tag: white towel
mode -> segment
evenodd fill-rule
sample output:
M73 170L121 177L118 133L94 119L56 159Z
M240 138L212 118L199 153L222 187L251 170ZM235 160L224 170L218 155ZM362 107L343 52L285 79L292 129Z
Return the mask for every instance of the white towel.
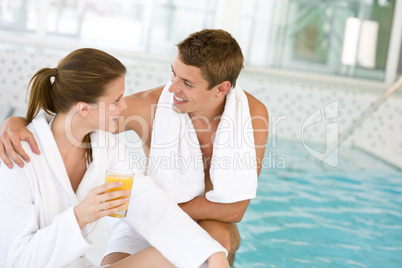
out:
M154 120L147 174L177 203L187 202L196 197L203 194L205 190L203 158L198 139L191 120L187 113L180 114L172 109L173 95L168 90L172 82L168 82L160 96ZM241 87L238 86L231 88L226 97L225 108L215 136L210 171L210 176L214 189L206 193L206 198L211 202L230 203L253 198L256 196L257 182L257 163L252 125L247 97Z

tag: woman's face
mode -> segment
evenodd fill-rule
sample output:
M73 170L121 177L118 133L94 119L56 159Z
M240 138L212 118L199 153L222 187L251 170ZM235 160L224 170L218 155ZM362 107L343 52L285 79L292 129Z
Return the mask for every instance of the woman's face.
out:
M92 114L90 119L90 123L95 127L93 128L103 130L109 132L113 132L117 130L117 119L121 111L127 108L126 102L123 96L125 89L125 77L121 76L108 85L106 90L106 94L99 98L96 108L92 110Z

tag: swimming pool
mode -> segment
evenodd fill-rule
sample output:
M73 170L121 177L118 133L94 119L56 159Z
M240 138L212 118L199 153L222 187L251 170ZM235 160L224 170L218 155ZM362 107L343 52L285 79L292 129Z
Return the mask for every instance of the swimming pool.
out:
M340 151L340 162L337 168L326 167L313 160L298 142L279 142L275 148L267 150L266 157L275 160L285 162L286 168L282 165L274 165L264 169L260 175L257 198L252 201L239 227L242 239L241 245L237 253L234 268L247 267L402 267L402 173L377 159L357 150L344 149Z

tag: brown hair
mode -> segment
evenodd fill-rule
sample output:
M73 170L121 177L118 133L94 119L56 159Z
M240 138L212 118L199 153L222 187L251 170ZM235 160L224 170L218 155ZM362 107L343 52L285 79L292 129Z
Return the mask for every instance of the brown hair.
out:
M73 51L60 61L57 68L44 68L38 71L31 79L29 83L30 93L27 114L27 119L30 123L42 108L48 115L62 112L66 112L75 104L81 101L86 103L93 104L102 96L106 93L106 89L109 84L126 73L126 69L122 63L114 57L100 50L88 48L84 48ZM86 146L86 154L88 163L92 161L92 151L90 143L89 135L86 135L83 141ZM54 80L52 83L52 76Z
M202 77L207 80L209 84L209 89L211 89L215 86L224 81L229 81L232 87L235 87L237 78L243 66L243 62L244 58L240 47L236 40L226 31L213 29L206 29L192 34L177 45L179 58L184 64L194 66L200 68Z

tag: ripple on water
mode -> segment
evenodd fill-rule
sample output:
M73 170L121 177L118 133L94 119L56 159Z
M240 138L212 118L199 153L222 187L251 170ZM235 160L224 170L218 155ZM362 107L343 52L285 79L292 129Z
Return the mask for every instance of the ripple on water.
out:
M242 238L242 244L236 255L235 267L358 267L402 267L402 175L397 172L356 171L352 167L344 172L338 170L326 171L307 165L312 170L263 170L264 174L260 177L257 198L252 200L242 222L238 225Z

